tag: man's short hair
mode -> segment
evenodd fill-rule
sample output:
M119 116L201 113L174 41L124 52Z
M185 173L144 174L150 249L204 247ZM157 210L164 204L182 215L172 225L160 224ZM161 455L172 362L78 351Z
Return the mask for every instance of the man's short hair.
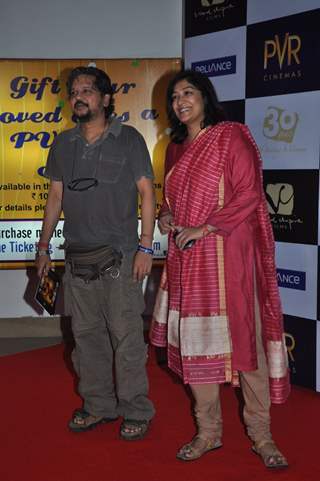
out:
M112 115L114 111L114 107L113 90L110 78L104 71L95 67L89 66L78 66L71 71L68 77L66 84L68 96L70 97L73 83L79 76L83 75L92 76L94 79L94 85L97 89L103 96L107 94L110 95L110 101L108 107L105 108L105 114L107 119Z

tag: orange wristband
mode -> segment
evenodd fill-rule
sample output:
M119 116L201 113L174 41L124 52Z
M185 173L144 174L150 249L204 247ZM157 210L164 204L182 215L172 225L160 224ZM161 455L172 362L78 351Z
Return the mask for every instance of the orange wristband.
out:
M39 241L37 244L38 247L40 248L44 247L42 248L46 248L50 245L48 244L50 243L46 242Z

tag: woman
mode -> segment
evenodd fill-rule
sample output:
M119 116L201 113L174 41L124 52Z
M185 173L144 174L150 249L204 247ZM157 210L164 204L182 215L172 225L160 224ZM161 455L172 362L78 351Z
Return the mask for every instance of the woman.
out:
M283 402L289 394L289 388L286 350L283 340L282 316L274 262L274 242L263 190L261 160L257 147L247 127L234 122L226 122L212 85L208 78L199 73L187 70L177 74L169 85L167 95L167 109L172 131L166 157L165 199L159 217L159 227L162 234L169 234L169 249L155 308L150 341L157 346L168 345L168 364L190 387L195 400L195 410L198 432L191 442L183 446L177 453L177 458L186 461L197 459L207 452L222 446L222 421L219 397L219 384L227 382L241 386L245 402L244 417L249 437L254 441L252 448L269 468L287 467L288 463L273 441L270 432L270 400L277 403Z

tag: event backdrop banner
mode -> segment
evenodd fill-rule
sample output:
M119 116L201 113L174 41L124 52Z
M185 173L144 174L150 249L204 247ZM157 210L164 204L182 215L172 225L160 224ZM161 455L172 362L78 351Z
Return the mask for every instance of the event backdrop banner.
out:
M165 108L165 93L167 84L170 78L180 67L181 61L177 59L138 60L99 60L95 61L81 60L0 60L0 172L0 268L19 268L30 264L34 259L36 241L39 237L45 204L48 194L49 182L43 175L49 149L55 138L61 131L74 126L65 87L66 80L70 70L78 65L94 65L106 71L111 78L115 95L115 111L120 120L137 128L145 138L152 159L155 176L155 185L158 209L162 198L163 168L165 149L169 141ZM58 248L63 241L63 220L55 231L50 248L53 260L63 259L63 253ZM157 233L154 244L156 257L164 257L166 249L166 238Z
M316 54L320 48L320 38L318 32L318 27L320 20L320 9L311 11L247 26L247 38L248 46L246 58L247 62L246 98L318 90L319 88L319 77L315 74Z
M208 33L224 30L240 26L246 24L246 3L241 0L234 0L230 1L220 0L190 0L185 2L185 37L191 37Z
M275 239L282 242L308 244L316 245L318 238L318 220L319 170L264 170L264 186L268 204L268 208L273 228Z
M186 67L200 72L208 76L215 86L220 101L242 99L245 95L245 76L246 62L245 64L246 30L245 26L232 29L204 35L193 38L187 38L185 41L185 63Z
M320 0L294 0L185 0L185 65L206 74L215 86L218 96L231 120L245 122L249 127L262 154L264 173L264 186L276 244L277 275L285 321L286 339L293 382L320 391L320 215L319 168L320 140L319 136L320 114L320 79L316 69L320 51Z
M289 365L291 376L291 381L295 384L307 387L315 387L314 381L316 377L316 365L315 361L316 357L317 341L317 321L310 319L302 319L298 317L286 315L284 316L285 338L288 354ZM303 322L303 329L301 329L301 322Z

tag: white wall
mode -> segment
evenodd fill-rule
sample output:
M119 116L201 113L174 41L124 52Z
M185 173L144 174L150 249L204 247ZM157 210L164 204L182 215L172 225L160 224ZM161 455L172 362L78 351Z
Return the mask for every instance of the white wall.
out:
M41 0L0 0L0 57L6 58L152 58L181 57L182 45L182 0L55 0L50 2Z
M57 0L50 2L39 0L0 0L0 58L81 58L173 58L182 56L182 0ZM30 286L35 284L34 274L24 270L0 270L0 318L12 318L28 316L37 316L40 314L30 305L31 295ZM30 285L30 274L33 280Z

